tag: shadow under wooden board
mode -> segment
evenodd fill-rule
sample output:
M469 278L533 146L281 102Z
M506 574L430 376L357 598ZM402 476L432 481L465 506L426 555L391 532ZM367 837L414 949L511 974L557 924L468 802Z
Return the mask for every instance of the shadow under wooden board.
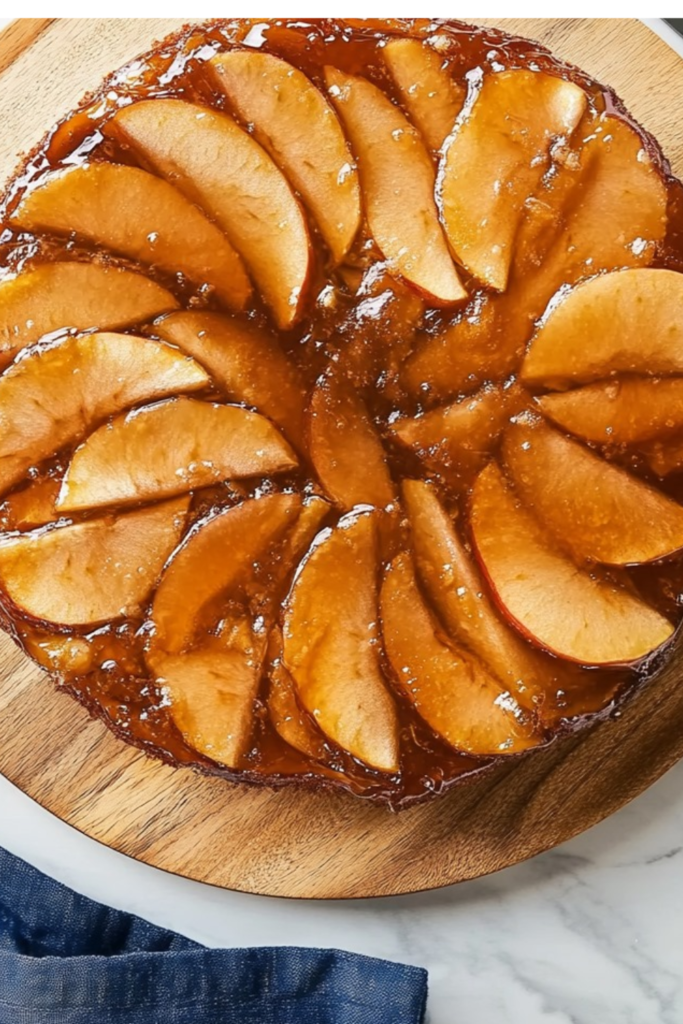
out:
M396 894L442 886L491 872L550 848L598 822L644 790L683 755L683 679L681 643L664 671L630 700L618 716L576 736L567 737L527 759L503 765L441 799L396 815L345 795L256 790L166 767L123 744L57 689L3 636L0 640L0 772L54 814L104 844L157 867L219 886L262 894L314 898L357 897ZM32 148L45 131L108 73L183 23L176 19L26 19L0 34L0 104L4 114L0 141L0 180L4 181L17 164L17 153ZM659 140L675 171L683 174L683 61L637 20L505 19L494 22L504 29L538 39L603 82L613 86L634 114Z

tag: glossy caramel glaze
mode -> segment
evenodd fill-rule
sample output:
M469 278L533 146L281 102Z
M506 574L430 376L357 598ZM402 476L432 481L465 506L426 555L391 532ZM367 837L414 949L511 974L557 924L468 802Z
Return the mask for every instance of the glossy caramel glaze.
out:
M683 270L683 188L671 175L655 141L632 122L617 97L581 72L560 62L535 43L455 23L298 21L248 22L241 20L190 28L113 74L79 110L66 117L32 153L5 191L0 226L0 278L54 259L90 260L138 269L135 264L85 245L78 239L34 235L12 228L9 219L21 200L53 170L103 160L136 165L134 154L106 127L119 108L152 97L177 97L225 110L227 100L213 88L205 63L216 54L244 41L292 62L324 90L323 68L327 65L371 79L396 102L401 102L380 52L390 36L436 37L450 76L465 90L476 69L530 68L573 80L588 94L590 118L604 112L636 129L668 192L668 231L649 265ZM268 656L255 708L253 736L238 769L226 769L194 750L182 738L169 712L167 696L150 675L144 658L149 636L148 615L112 622L90 631L49 628L28 618L5 599L2 613L7 630L64 688L124 740L169 763L256 784L326 784L399 807L441 792L492 761L456 753L425 725L394 684L390 667L384 664L388 685L395 691L401 726L401 770L393 775L375 771L323 739L320 758L309 759L277 735L268 710ZM485 369L472 365L466 386L444 395L417 386L407 371L414 353L462 317L486 324L491 295L461 272L470 300L464 311L430 309L414 291L380 273L355 292L366 269L380 258L363 228L343 266L333 268L311 221L315 257L301 320L291 331L279 333L278 344L298 368L309 394L322 373L334 365L364 400L381 435L393 483L418 477L434 479L446 508L465 520L475 467L424 462L397 440L394 425L474 391L489 379ZM581 727L596 714L612 714L623 695L651 672L659 656L631 669L575 668L571 687L547 693L542 737L550 741L558 731ZM21 531L59 519L53 503L72 453L70 448L30 472L30 479L5 496L0 507L0 527L5 531ZM193 492L189 525L248 498L279 490L308 495L323 493L308 460L298 470L277 477L224 484ZM492 338L517 337L502 378L514 396L508 415L527 408L534 397L514 380L533 320L544 311L525 308L523 289L495 314ZM627 570L641 593L674 622L681 620L683 573L677 559L660 565ZM278 557L245 582L250 593L267 593L267 616L276 623L293 577L278 571ZM154 269L145 270L189 309L222 311L212 292ZM383 519L380 532L381 568L410 545L408 521L400 508ZM606 455L648 479L647 464L625 450L608 450ZM273 333L269 314L256 295L248 314L249 322ZM202 612L207 631L226 611L219 598ZM678 477L658 486L680 499L683 493ZM194 397L225 398L219 381ZM332 505L320 527L334 525L340 514ZM97 511L68 516L75 523L98 515ZM158 336L153 322L144 333ZM552 678L553 656L545 655Z

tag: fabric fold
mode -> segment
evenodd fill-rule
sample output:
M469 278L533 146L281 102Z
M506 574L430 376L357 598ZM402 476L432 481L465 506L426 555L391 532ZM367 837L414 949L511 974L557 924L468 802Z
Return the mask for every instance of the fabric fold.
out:
M341 951L289 947L213 950L134 916L99 904L71 891L5 851L0 850L0 1024L307 1024L420 1024L424 1018L428 975L422 969Z

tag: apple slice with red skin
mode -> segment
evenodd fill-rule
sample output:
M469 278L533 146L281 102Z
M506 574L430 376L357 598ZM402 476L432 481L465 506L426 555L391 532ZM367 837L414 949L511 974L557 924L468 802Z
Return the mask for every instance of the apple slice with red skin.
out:
M195 361L163 343L130 335L99 333L68 338L47 348L37 346L12 365L0 378L0 492L21 480L30 467L53 455L61 448L78 440L107 418L138 402L180 392L202 389L209 383L208 375Z
M535 400L543 414L565 430L587 441L607 445L636 445L659 438L665 438L683 430L683 378L665 378L625 377L620 379L601 381L565 392L551 393L539 397Z
M190 499L182 498L132 512L90 520L82 523L38 530L5 540L0 545L0 585L14 605L24 614L34 619L64 626L89 626L109 620L137 615L158 578L164 563L180 539Z
M359 165L360 180L370 232L387 261L390 269L418 289L432 305L451 305L467 298L451 258L438 216L434 195L435 174L431 159L416 129L380 89L365 79L344 73L334 68L325 68L328 90L345 127Z
M628 123L611 115L585 116L575 133L575 148L555 153L558 172L545 182L519 228L508 288L504 294L478 296L458 319L426 338L407 362L402 376L404 385L412 393L421 395L426 384L431 398L443 400L488 381L504 380L518 369L536 322L558 290L591 274L631 267L648 267L667 230L667 192L660 172L642 146L642 138Z
M215 220L244 261L279 328L289 330L299 317L311 267L311 257L308 232L304 216L288 181L262 147L228 115L184 100L157 98L138 102L122 108L108 124L108 130Z
M101 162L71 169L50 176L25 196L11 216L11 223L33 233L46 231L59 235L73 235L147 265L152 265L174 276L180 272L195 284L210 286L221 301L231 309L243 310L251 294L251 285L241 260L222 232L169 183L140 168Z
M382 445L364 403L349 381L334 373L319 380L314 390L309 409L309 453L318 477L326 493L341 507L348 510L361 503L384 509L395 500L396 495L386 462Z
M410 520L412 543L416 565L422 585L453 640L466 646L484 663L521 706L537 712L543 722L557 718L564 706L562 696L579 682L575 679L568 680L566 666L533 648L505 623L489 598L488 589L458 527L440 501L433 486L419 480L405 480L403 486L404 501Z
M487 461L509 419L529 402L529 398L516 384L506 388L488 386L451 404L430 411L419 417L399 420L390 425L390 430L402 444L411 449L429 469L438 473L454 488L466 486Z
M579 564L590 561L613 565L632 565L660 560L683 548L683 507L657 490L536 418L522 416L509 426L503 439L503 459L517 493L562 549L566 549Z
M315 219L336 263L341 262L352 245L361 221L360 192L357 173L349 147L334 111L326 99L304 73L285 61L271 54L251 49L234 49L217 55L206 66L214 86L224 93L243 122L250 126L257 140L267 151L302 197Z
M527 510L506 481L499 467L493 462L480 473L472 491L471 525L476 553L494 596L504 615L529 640L559 657L585 665L627 665L636 663L661 646L673 635L674 628L670 622L623 585L597 573L584 571L551 542L532 513Z
M667 269L637 268L598 276L577 286L557 302L538 329L532 340L520 373L524 383L549 387L561 387L574 383L586 383L624 373L656 376L683 373L683 323L680 312L683 302L683 274Z
M487 74L471 90L462 119L445 146L440 167L437 189L441 215L450 244L458 259L474 276L493 289L504 291L507 285L516 236L525 213L527 200L539 191L543 177L551 166L550 149L558 138L569 139L586 109L587 95L575 84L558 77L535 71L517 69Z
M146 277L125 269L93 263L69 262L53 262L22 271L16 276L0 282L0 359L9 359L19 350L53 332L69 329L81 331L95 328L104 331L128 327L177 308L178 302L171 293Z
M422 135L426 144L431 150L439 151L447 136L453 131L456 120L462 108L466 93L464 88L456 82L448 70L443 58L428 42L410 38L393 38L387 41L381 52L411 119Z
M335 528L322 533L299 570L285 605L283 628L285 666L294 680L300 701L330 740L365 764L385 772L396 772L399 767L399 724L396 709L380 670L377 594L377 548L375 516L372 512L344 516Z
M392 562L382 584L380 607L385 649L399 688L431 728L456 750L479 756L516 753L540 743L530 718L479 659L464 649L458 647L441 633L420 593L409 556L403 553Z
M155 628L149 646L155 660L160 650L169 654L179 654L191 646L203 611L211 601L252 575L255 563L266 559L272 546L280 540L297 519L301 506L300 497L289 494L273 494L248 500L209 516L194 525L166 567L158 585L151 610L151 620Z
M151 327L155 335L177 346L195 359L208 370L214 380L230 399L252 406L272 420L299 451L304 452L304 414L308 389L298 369L286 356L276 339L250 322L213 313L184 310L156 321Z
M60 510L69 511L135 502L150 501L216 484L225 480L276 474L292 469L298 464L294 453L270 421L261 415L238 406L216 404L178 396L125 414L95 430L74 453L63 482L58 504Z
M256 718L254 703L259 687L264 649L263 638L255 635L248 617L244 614L234 616L218 642L214 640L198 649L178 655L163 654L152 661L155 681L167 698L171 717L186 743L193 749L220 764L236 769L248 747Z

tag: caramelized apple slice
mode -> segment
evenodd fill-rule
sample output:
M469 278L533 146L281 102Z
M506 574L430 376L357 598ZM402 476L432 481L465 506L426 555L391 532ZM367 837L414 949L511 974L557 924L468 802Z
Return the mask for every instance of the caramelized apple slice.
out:
M244 309L252 289L240 258L220 230L170 184L139 168L102 162L75 168L50 177L25 197L12 215L11 222L28 231L48 231L56 234L75 235L97 245L160 269L174 276L180 272L197 285L210 285L222 302L232 309Z
M624 665L637 662L672 637L673 625L629 590L606 577L578 569L573 561L552 544L533 515L526 510L506 483L498 466L492 463L478 477L472 496L471 523L476 552L500 608L511 623L533 642L560 657L586 665Z
M279 628L274 628L269 646L270 667L268 696L267 701L269 714L274 727L280 737L291 746L306 756L316 760L324 759L326 755L324 739L307 714L302 711L298 704L295 684L282 661L282 636Z
M621 117L603 113L583 120L575 134L576 148L557 152L558 173L550 180L532 208L532 215L520 236L523 261L537 268L534 278L534 305L540 312L563 284L576 282L587 275L624 268L647 267L654 258L658 243L664 239L667 228L667 191L661 171L643 147L641 134Z
M504 460L518 494L560 546L568 550L579 563L588 560L614 565L627 565L659 560L683 547L683 507L657 490L540 421L522 416L506 430L503 443Z
M557 303L534 335L522 368L522 377L526 383L551 387L562 386L570 382L585 383L623 373L663 375L683 372L683 323L680 312L683 302L683 274L669 270L645 268L620 271L594 278L577 286Z
M179 304L170 293L146 277L117 267L107 267L94 263L58 262L41 265L0 283L0 354L9 355L50 333L64 329L86 330L92 328L107 330L127 327L176 308Z
M160 573L163 565L181 536L188 507L188 498L182 498L144 509L76 524L34 531L0 542L0 585L14 605L23 613L35 619L66 626L85 626L117 618L137 615Z
M526 404L527 398L518 387L499 388L490 386L447 406L438 408L416 418L399 420L389 427L399 440L419 457L428 468L437 472L452 486L458 487L467 482L487 461L509 418Z
M211 600L252 576L255 564L267 556L272 545L282 537L298 516L302 501L297 496L289 494L274 494L249 500L219 512L195 524L164 571L155 595L151 615L155 628L151 646L155 657L158 650L174 655L184 651L192 642L201 613Z
M121 109L108 127L160 174L171 181L189 200L198 204L216 221L241 256L281 330L290 328L299 315L310 268L309 237L302 211L286 179L262 147L225 114L181 100L157 98L132 104Z
M546 394L537 398L537 403L544 415L566 430L588 441L612 445L634 445L683 431L683 378L626 378L603 381L567 392Z
M334 68L326 68L326 78L330 94L345 126L359 163L360 177L370 231L392 270L411 284L437 305L449 305L467 298L452 261L439 221L434 198L434 170L428 153L418 133L401 112L375 85L362 78L346 74Z
M557 694L567 692L569 683L562 665L533 648L504 623L489 599L486 586L456 524L449 516L436 495L434 487L422 481L406 480L403 485L403 496L410 519L412 542L418 574L427 594L453 640L466 646L486 664L506 690L510 691L522 706L539 712L543 721L557 713Z
M314 391L309 410L310 456L317 474L327 494L342 508L350 509L359 504L368 504L383 509L395 499L394 487L387 467L381 442L362 400L349 382L335 374L319 381Z
M467 104L465 116L445 148L439 174L438 191L442 217L450 244L458 259L477 279L501 292L506 289L516 234L524 216L526 201L537 192L550 165L550 150L555 139L570 137L586 108L586 95L577 85L554 76L526 70L512 70L485 76L483 84L477 83L474 101Z
M67 511L140 501L151 501L218 483L224 480L267 475L291 469L298 464L294 453L271 423L265 417L237 406L221 405L184 398L173 398L126 414L99 428L76 450L65 477L58 503L59 510Z
M428 147L433 150L439 150L447 136L452 132L465 97L465 91L451 76L444 63L444 59L426 42L409 38L391 38L381 52L413 122L421 133Z
M403 383L416 395L427 385L432 396L443 400L461 391L468 391L487 380L503 380L517 370L536 322L559 289L588 275L628 267L646 267L651 261L666 230L667 193L660 174L642 147L641 137L624 121L612 116L585 117L576 132L577 148L557 155L557 171L529 205L517 236L509 286L504 295L479 296L456 321L426 339L406 365Z
M399 765L399 725L395 707L379 668L378 647L375 522L372 512L342 518L336 528L322 535L299 571L285 606L284 634L284 663L295 682L300 700L325 734L335 743L363 762L382 771L395 772Z
M280 561L284 568L285 576L294 569L307 553L321 527L322 523L330 511L331 507L328 501L318 495L312 495L304 499L296 520L289 529L282 550Z
M244 616L233 620L224 632L219 645L213 645L181 655L164 655L154 662L154 673L157 684L161 686L169 702L170 713L185 742L196 751L227 767L236 768L247 749L256 718L254 703L258 690L263 655L261 638L255 636L248 619Z
M67 338L47 349L38 348L11 366L0 379L0 490L4 490L21 479L29 468L85 434L97 423L137 402L183 391L197 390L208 384L208 376L196 362L162 343L134 336L106 333Z
M67 338L47 349L36 349L14 364L0 379L0 421L5 442L0 449L0 486L5 487L19 479L31 465L53 454L58 448L82 435L96 422L139 400L158 397L181 390L195 390L208 384L208 377L199 365L163 344L134 336L111 334L95 334L77 338Z
M387 655L400 688L427 724L449 744L457 750L480 756L516 753L540 742L530 720L511 695L475 656L456 646L441 634L420 593L409 557L401 554L392 563L384 579L380 602L383 635Z
M253 128L256 137L298 191L315 218L336 264L341 262L351 246L359 227L361 217L360 194L356 170L346 140L333 110L321 93L303 73L285 61L268 53L245 49L219 54L209 62L213 84L225 93L242 120Z
M271 627L271 634L275 629L275 622L279 619L283 602L302 561L315 541L316 536L320 530L322 522L327 516L331 508L330 503L316 494L306 498L299 507L298 515L288 528L283 539L277 543L269 553L268 560L268 583L266 588L251 587L251 596L250 608L260 616L267 628Z
M0 506L0 530L13 530L44 525L59 518L60 513L57 511L56 504L61 488L61 479L48 477L32 482L26 487L12 493Z
M226 393L229 398L255 407L279 426L287 437L301 452L304 448L304 414L307 388L301 374L283 352L276 339L260 330L254 324L208 312L180 311L157 321L152 326L156 335L176 345L206 367L213 379Z

